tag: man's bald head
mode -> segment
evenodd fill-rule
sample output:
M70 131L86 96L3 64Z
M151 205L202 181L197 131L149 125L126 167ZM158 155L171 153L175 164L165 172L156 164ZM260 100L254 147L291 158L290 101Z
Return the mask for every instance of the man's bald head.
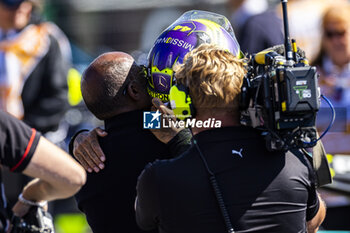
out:
M128 85L131 81L136 80L140 74L141 68L137 66L132 57L128 54L121 52L110 52L101 55L93 61L85 71L82 78L81 85L81 90L85 103L90 111L99 119L107 119L114 116L119 113L121 108L125 107L127 100L122 96L126 94Z

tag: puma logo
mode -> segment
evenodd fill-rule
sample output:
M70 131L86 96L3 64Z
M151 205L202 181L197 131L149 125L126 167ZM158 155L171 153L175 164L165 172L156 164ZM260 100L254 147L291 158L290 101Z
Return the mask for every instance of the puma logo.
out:
M243 148L241 148L240 151L232 150L232 154L236 154L240 156L242 158L243 158L242 154Z

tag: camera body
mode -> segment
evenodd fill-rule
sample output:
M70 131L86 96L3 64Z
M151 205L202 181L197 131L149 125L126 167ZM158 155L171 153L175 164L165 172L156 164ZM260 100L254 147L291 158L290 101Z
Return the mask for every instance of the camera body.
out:
M273 50L266 50L253 56L248 63L247 68L248 71L243 81L241 97L241 124L253 127L262 130L265 138L268 150L287 150L295 148L305 148L315 146L317 139L317 134L315 125L317 112L320 106L320 91L318 85L318 75L315 67L309 66L304 58L295 53L295 60L288 60L283 56Z

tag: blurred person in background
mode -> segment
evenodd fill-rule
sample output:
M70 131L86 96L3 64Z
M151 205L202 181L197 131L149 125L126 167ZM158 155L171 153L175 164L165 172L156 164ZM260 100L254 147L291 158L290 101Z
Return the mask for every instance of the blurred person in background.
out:
M265 1L242 0L238 1L229 1L232 11L231 23L236 27L237 37L243 52L254 53L258 52L268 47L283 43L284 39L282 16L282 8L279 0L276 4L271 4L269 9ZM291 38L296 39L298 46L304 50L309 59L313 59L317 52L317 48L320 43L320 24L322 16L326 8L335 2L343 2L346 0L337 0L330 2L326 0L288 0L288 18Z
M336 3L342 2L346 2L348 0L335 0L331 1L327 0L288 0L288 17L289 23L290 37L296 39L297 46L304 50L308 59L311 60L315 59L317 54L318 48L321 42L320 40L321 26L322 16L327 8L332 5ZM280 16L282 20L282 10L280 10Z
M278 13L278 8L274 7L270 7L261 13L253 15L246 19L244 23L238 32L239 43L243 52L251 54L256 53L265 49L279 44L283 44L284 40L282 21ZM280 4L276 7L281 7Z
M317 57L312 64L317 66L320 75L319 82L320 80L321 93L331 100L332 103L337 110L337 119L346 122L340 132L332 132L323 140L325 144L327 151L331 153L343 153L350 154L350 148L349 144L350 138L350 57L350 4L346 2L330 7L325 13L322 20L322 30L321 45ZM345 117L338 113L341 109L345 110Z
M0 108L10 113L43 133L57 130L58 126L68 107L67 94L67 74L70 67L71 52L67 38L63 33L55 24L43 21L40 15L42 4L41 0L0 0Z
M0 0L0 109L8 112L42 133L51 141L55 143L59 141L55 137L65 138L60 135L59 125L69 106L67 98L68 89L67 80L67 74L71 64L71 52L68 40L61 30L53 23L44 21L41 15L44 1L39 0ZM4 171L8 183L7 194L10 207L17 199L18 193L23 185L29 181L26 176L9 174Z
M268 9L268 2L265 0L229 0L227 4L230 11L231 16L230 17L230 21L235 31L236 36L239 43L241 47L241 50L243 53L255 51L255 47L261 47L259 42L255 38L255 36L259 35L261 39L262 35L270 35L267 33L261 33L260 26L257 26L250 23L251 19L255 17L253 16L260 15ZM251 44L251 41L254 41L254 44ZM266 39L262 39L261 42ZM263 48L270 47L268 46Z
M265 0L229 0L228 2L228 6L231 12L230 20L233 27L236 33L236 34L240 34L240 30L244 27L243 26L250 17L254 15L259 14L263 12L268 9L268 2Z
M282 16L282 8L279 0L275 2L278 4L270 4L269 9L265 1L242 0L238 1L233 0L229 2L233 11L232 24L236 26L237 37L243 52L254 53L258 52L266 48L279 44L283 44L284 38ZM297 40L298 46L304 50L309 59L313 59L317 51L317 47L320 43L319 35L321 18L326 8L335 2L344 2L344 0L337 0L330 2L326 0L288 0L288 17L291 37Z

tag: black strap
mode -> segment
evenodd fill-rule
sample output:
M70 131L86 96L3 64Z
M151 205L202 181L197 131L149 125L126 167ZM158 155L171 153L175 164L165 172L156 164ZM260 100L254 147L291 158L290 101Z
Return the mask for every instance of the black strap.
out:
M330 171L329 164L326 156L326 152L324 148L323 144L321 140L319 140L316 145L316 146L313 147L313 157L312 155L313 161L313 167L315 171L317 180L317 187L320 187L324 185L332 183L332 177Z
M313 147L312 156L304 149L300 149L306 156L312 164L315 173L316 179L316 187L318 188L325 185L332 183L332 178L327 157L327 155L322 142L321 140L318 140L316 145ZM319 137L318 133L317 132L317 137Z

